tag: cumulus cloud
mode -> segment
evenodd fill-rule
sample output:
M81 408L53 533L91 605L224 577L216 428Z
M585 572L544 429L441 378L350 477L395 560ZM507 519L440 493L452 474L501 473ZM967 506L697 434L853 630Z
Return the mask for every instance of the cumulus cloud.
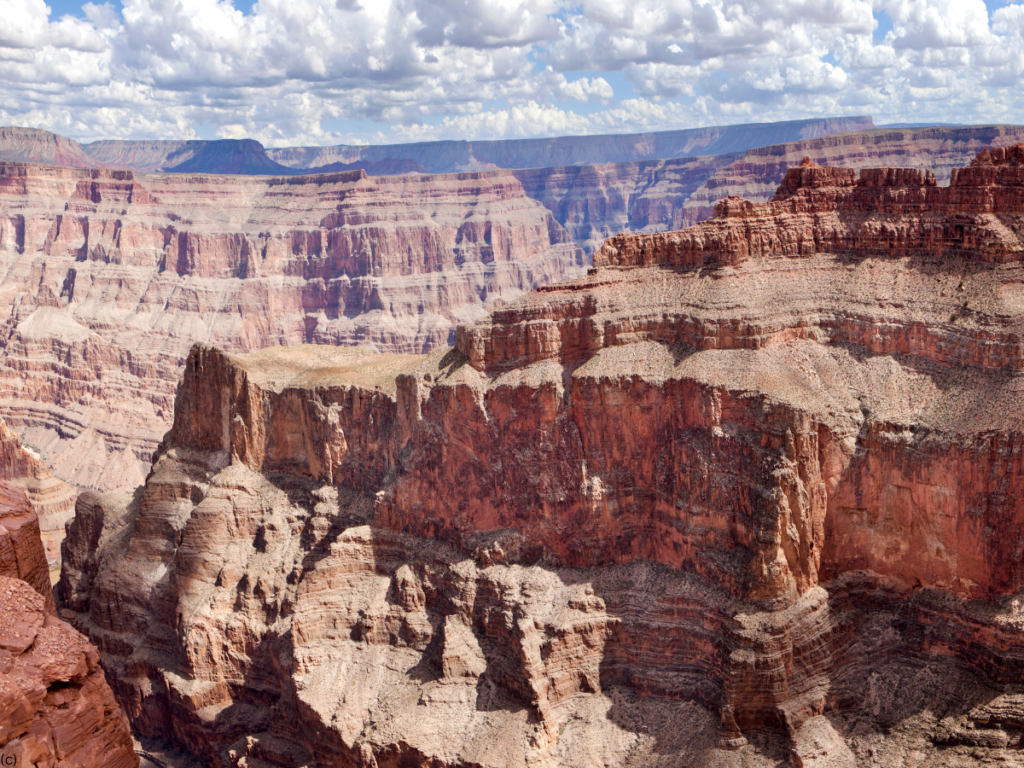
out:
M1016 87L1024 67L1024 6L1012 1L990 11L982 0L373 0L260 0L245 14L229 0L126 0L121 4L85 2L80 15L56 17L43 0L7 0L0 32L0 122L43 127L84 140L111 138L253 137L272 145L510 137L667 129L721 123L869 113L882 121L1021 122L1024 105Z

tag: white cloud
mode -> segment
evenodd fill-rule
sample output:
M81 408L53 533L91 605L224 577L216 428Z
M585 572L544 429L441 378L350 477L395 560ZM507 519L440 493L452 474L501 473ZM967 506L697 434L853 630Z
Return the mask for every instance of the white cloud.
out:
M982 0L373 0L261 0L245 15L228 0L124 0L123 5L86 3L80 17L55 18L42 0L6 0L0 35L0 122L44 127L85 140L108 137L190 138L197 135L250 136L272 145L541 135L663 129L728 122L864 113L886 120L1024 121L1024 101L1016 87L1024 68L1024 7L1014 2L989 13ZM893 29L877 40L875 13L889 16Z
M3 11L3 22L0 26L0 48L13 48L36 49L48 47L63 48L100 53L106 48L105 42L93 24L67 15L55 21L48 20L50 10L43 0L5 0Z

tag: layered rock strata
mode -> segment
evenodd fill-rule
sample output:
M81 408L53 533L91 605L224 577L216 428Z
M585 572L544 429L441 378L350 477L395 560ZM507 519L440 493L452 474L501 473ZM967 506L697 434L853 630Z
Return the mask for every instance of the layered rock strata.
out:
M333 766L708 765L910 766L1014 762L1024 722L1021 518L1022 385L1020 371L1024 273L1016 244L1024 213L1022 148L983 154L944 190L920 170L795 168L768 205L727 200L714 220L669 237L637 236L610 240L591 275L530 294L458 332L458 345L422 357L311 347L265 350L238 357L201 344L189 354L170 430L138 495L83 494L66 544L60 592L68 619L92 639L136 730L184 745L213 765Z
M22 490L0 482L0 760L7 764L40 768L84 768L101 765L116 768L135 768L139 765L126 720L106 682L97 651L78 631L56 617L38 521Z
M0 575L13 579L20 579L41 595L43 608L50 613L54 613L56 609L48 573L47 561L41 538L39 521L24 491L7 483L0 482L0 553Z
M226 179L195 174L144 177L113 171L77 171L31 166L8 166L0 195L0 256L7 268L1 284L13 307L0 333L4 350L0 379L0 412L63 480L93 488L133 487L143 481L149 455L170 423L172 390L190 343L202 339L236 352L270 345L306 342L374 345L383 351L418 352L453 341L455 323L478 318L529 288L576 274L582 257L572 240L588 254L618 232L654 233L685 226L711 215L717 199L736 192L755 200L766 200L786 171L806 155L826 165L916 163L934 171L939 183L985 143L997 146L1024 138L1020 128L1009 126L899 129L837 134L730 155L396 179L372 179L359 172L284 179ZM110 162L146 164L170 151L183 164L214 156L222 163L256 162L248 144L158 144L109 145ZM762 139L781 136L768 126Z
M47 561L51 571L60 567L60 546L64 537L66 524L73 516L78 491L75 487L56 478L38 455L23 446L17 435L0 418L0 477L4 482L22 489L38 518L41 536Z
M5 275L0 287L9 314L0 320L0 414L43 454L58 477L77 485L110 488L141 485L149 457L170 422L174 388L190 345L198 340L214 342L233 352L292 343L361 344L384 350L419 352L451 341L456 321L475 319L532 287L580 273L584 254L547 210L527 196L514 177L473 175L371 178L360 172L289 179L200 176L135 176L130 172L3 164L0 168L0 258Z

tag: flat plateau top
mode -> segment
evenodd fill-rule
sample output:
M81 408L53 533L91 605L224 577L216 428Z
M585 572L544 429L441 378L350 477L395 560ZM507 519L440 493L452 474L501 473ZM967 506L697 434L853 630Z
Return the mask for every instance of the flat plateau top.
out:
M232 359L249 374L253 382L262 388L278 392L290 387L307 388L330 386L358 386L394 394L396 377L414 371L427 361L428 355L383 354L356 347L340 347L321 345L304 344L288 347L270 347L242 355L231 355Z

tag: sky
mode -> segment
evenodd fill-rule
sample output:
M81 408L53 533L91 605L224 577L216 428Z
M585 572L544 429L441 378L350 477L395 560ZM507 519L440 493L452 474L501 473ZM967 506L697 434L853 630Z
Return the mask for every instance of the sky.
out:
M1024 123L1024 4L1005 0L135 0L102 3L61 0L0 0L0 124L44 128L78 140L125 139L254 138L269 146L388 143L442 139L484 139L634 132L841 115L872 115L876 122Z

